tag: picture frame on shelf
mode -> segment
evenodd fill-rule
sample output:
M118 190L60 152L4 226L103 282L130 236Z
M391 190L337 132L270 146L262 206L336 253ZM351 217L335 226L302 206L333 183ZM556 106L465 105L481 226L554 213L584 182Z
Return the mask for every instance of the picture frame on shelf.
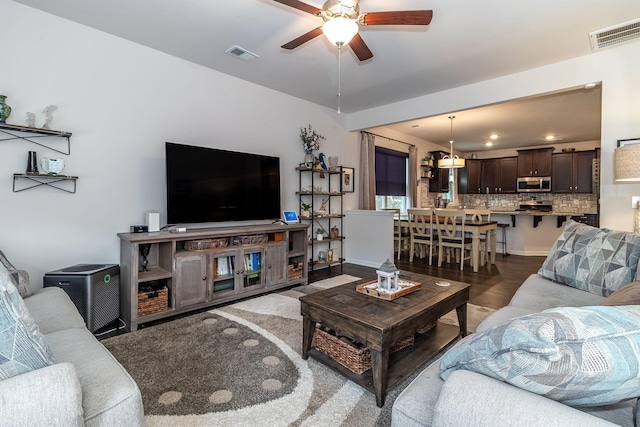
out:
M625 139L617 140L617 146L620 147L626 146L629 145L640 144L640 138L633 138L631 139Z
M342 192L355 192L354 182L355 178L354 172L354 168L348 167L343 167L342 186Z

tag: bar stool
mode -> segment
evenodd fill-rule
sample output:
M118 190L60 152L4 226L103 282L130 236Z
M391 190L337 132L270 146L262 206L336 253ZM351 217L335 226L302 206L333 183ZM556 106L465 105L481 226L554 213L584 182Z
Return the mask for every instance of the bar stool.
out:
M506 228L508 228L510 224L504 223L498 223L496 226L502 230L502 241L496 241L496 244L502 244L502 248L503 256L508 256L507 249L506 232Z

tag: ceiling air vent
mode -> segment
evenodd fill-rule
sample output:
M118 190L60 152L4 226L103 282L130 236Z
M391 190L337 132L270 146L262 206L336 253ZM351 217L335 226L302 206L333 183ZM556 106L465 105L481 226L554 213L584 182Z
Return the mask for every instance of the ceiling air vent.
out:
M613 26L589 33L591 45L593 51L599 50L610 46L640 38L640 19L635 20Z
M236 45L229 48L225 51L228 54L247 62L251 61L259 57L253 53L252 53L245 49Z

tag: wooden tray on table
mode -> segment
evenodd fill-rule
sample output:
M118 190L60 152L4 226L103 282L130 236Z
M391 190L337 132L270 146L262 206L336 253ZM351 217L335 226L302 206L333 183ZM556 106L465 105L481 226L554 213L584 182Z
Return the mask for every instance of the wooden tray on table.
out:
M401 297L417 290L421 288L421 283L399 279L398 280L399 289L396 292L390 293L379 291L377 287L377 280L372 281L357 285L356 290L357 292L378 298L390 301Z

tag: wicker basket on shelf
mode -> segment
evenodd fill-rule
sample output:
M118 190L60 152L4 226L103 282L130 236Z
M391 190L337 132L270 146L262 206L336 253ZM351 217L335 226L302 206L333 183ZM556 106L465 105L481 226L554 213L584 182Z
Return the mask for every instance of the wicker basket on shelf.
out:
M219 238L217 239L203 239L199 240L185 241L183 245L184 249L190 251L205 250L217 248L224 248L228 246L229 240L228 238Z
M288 270L287 277L289 281L298 279L302 278L303 269L302 267L302 263L298 263L297 266L292 264L288 264Z
M155 290L143 291L138 293L138 316L143 316L164 311L168 309L168 289L165 287L160 289Z

